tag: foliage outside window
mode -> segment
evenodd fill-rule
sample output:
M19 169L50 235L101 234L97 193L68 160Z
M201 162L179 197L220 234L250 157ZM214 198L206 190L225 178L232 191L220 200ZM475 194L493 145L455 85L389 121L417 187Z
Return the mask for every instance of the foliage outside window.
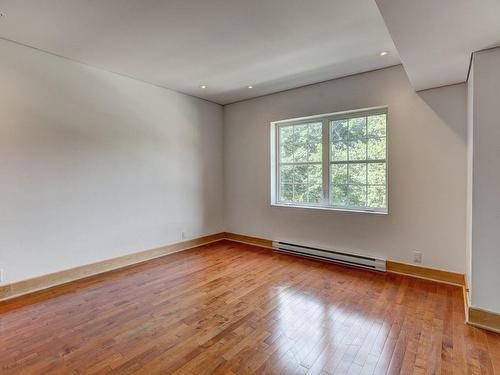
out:
M284 205L318 207L387 213L387 171L386 148L387 108L379 108L373 110L359 111L310 117L297 120L281 121L273 124L273 178L273 204Z

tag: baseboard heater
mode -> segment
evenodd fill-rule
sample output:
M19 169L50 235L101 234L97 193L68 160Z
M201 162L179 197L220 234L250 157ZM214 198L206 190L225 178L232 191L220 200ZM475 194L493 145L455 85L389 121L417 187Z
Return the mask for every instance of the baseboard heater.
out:
M341 252L332 250L300 245L277 241L272 241L273 250L277 252L301 256L325 261L343 264L351 266L386 272L386 260L377 258L354 254Z

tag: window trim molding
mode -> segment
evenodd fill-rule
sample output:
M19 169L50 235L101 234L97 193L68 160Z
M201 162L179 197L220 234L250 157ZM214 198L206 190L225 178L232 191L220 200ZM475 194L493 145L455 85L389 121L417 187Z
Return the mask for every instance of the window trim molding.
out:
M274 121L270 123L270 129L271 135L270 139L271 157L271 196L270 202L271 206L310 209L328 210L359 213L368 213L386 215L389 213L389 186L388 173L389 169L388 162L389 134L389 116L388 105L368 108L329 113L317 115ZM386 166L385 180L385 189L386 207L379 209L376 208L336 206L329 203L330 164L332 163L330 159L330 121L345 119L359 116L379 115L380 114L386 114L386 135L385 160L381 159L377 160L360 160L360 162L379 162L384 161ZM323 197L320 203L311 203L283 202L278 199L280 193L278 184L279 178L279 128L285 126L297 125L312 122L322 122L322 135L323 139L322 156L322 161L311 163L308 162L303 164L322 164L323 171L322 176ZM348 160L342 163L349 163Z

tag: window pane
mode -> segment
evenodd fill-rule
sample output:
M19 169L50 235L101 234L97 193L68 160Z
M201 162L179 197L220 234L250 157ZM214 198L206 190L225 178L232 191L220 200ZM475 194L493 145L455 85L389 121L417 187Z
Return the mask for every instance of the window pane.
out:
M369 139L368 142L368 159L375 160L385 160L386 156L386 139L385 137L383 138L377 138Z
M307 162L307 136L308 132L307 129L307 125L294 125L293 128L293 144L294 148L293 159L294 162Z
M307 197L307 185L305 184L294 184L293 201L301 203L301 202L305 202Z
M348 142L336 142L331 144L331 161L346 161L347 159Z
M283 183L293 183L293 166L287 165L283 166L281 166L280 171L280 182Z
M362 163L363 164L349 164L348 169L349 184L358 185L366 185L367 178L366 173L366 164Z
M281 144L286 143L292 143L294 142L293 135L293 126L281 126L279 129L279 135Z
M351 140L354 139L362 138L366 137L366 117L360 117L358 118L353 118L349 119L349 137Z
M308 146L308 161L311 162L321 162L322 158L322 144L320 143L312 144L314 143L310 143L306 146Z
M367 143L366 139L358 139L360 140L350 141L349 144L349 160L366 160L367 156Z
M293 185L291 184L281 184L280 189L280 201L292 201L293 199Z
M309 165L308 167L307 165L308 173L308 184L322 185L322 166L320 165Z
M293 184L322 184L322 165L296 165L292 167L294 171L293 174Z
M305 143L301 144L297 144L295 148L294 156L293 161L296 162L307 162L307 154L308 156L307 149L307 144Z
M285 163L289 162L293 162L293 155L295 147L294 145L293 128L292 126L288 126L279 128L280 154L280 161Z
M332 205L339 206L345 206L349 203L347 198L348 194L348 189L346 185L336 185L332 186L331 185L330 196L330 202Z
M293 144L287 143L286 144L282 144L280 148L280 161L283 163L288 163L293 162L293 158L294 148Z
M322 185L320 184L311 184L313 185L309 185L307 193L307 199L308 203L318 203L321 201L322 197Z
M385 186L369 186L368 189L368 206L374 208L385 208L386 206L386 190Z
M322 135L322 124L323 123L320 122L316 123L312 123L308 125L308 131L309 129L308 138L309 142L316 143L321 143Z
M385 185L386 181L386 167L385 163L372 163L368 164L368 184L371 185Z
M368 134L369 137L382 137L386 135L386 117L385 113L380 115L370 116L367 118Z
M308 172L308 166L306 165L297 165L295 166L294 167L294 184L307 184Z
M330 182L334 185L346 185L347 183L347 164L333 164L331 165L331 169L330 176L331 180Z
M348 197L348 201L349 205L356 207L365 207L366 205L366 198L367 188L366 186L362 186L350 185L349 188Z
M317 123L295 125L295 126L280 127L280 161L285 163L300 162L320 162L322 158L322 122L315 122Z
M308 132L308 128L307 124L302 124L300 125L295 125L294 128L294 133L295 143L300 144L305 144L307 141Z
M341 120L331 121L330 126L331 137L331 141L335 141L347 139L348 135L348 119L343 119L345 120Z
M288 201L302 203L302 202L311 203L317 203L321 202L323 193L322 188L322 165L305 165L287 166L289 165L281 167L280 201Z

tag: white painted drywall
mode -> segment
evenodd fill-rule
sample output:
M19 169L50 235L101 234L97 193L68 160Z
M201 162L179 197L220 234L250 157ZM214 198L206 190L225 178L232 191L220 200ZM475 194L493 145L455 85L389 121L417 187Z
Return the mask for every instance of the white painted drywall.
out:
M471 303L472 273L472 198L473 186L472 182L473 170L473 115L474 75L473 69L471 69L466 83L467 95L467 177L466 200L466 266L465 273L466 281L469 292L467 295L469 306Z
M0 268L4 268L5 283L179 241L183 230L189 238L223 230L223 182L222 106L99 70L0 39Z
M473 150L472 161L472 262L472 275L471 302L472 306L495 312L500 313L500 123L499 116L500 98L499 94L500 82L500 48L474 53L473 70L473 84L472 113Z
M416 93L410 84L402 67L398 66L309 86L229 105L224 107L224 142L226 227L228 231L278 240L322 246L379 256L412 264L412 250L423 251L423 265L465 273L466 153L466 88L462 84ZM388 105L389 111L389 215L278 207L270 206L270 121L376 106Z
M497 18L500 13L500 0L482 0L478 1L462 0L375 0L387 27L401 57L402 62L413 86L417 90L432 88L466 81L472 52L499 45L500 25Z
M267 0L263 1L237 0L111 0L104 1L58 0L6 0L0 0L0 10L8 16L0 19L0 32L2 37L108 70L113 71L220 103L227 103L350 74L393 65L401 61L374 0ZM389 51L388 55L380 58L379 51ZM200 89L201 84L208 85L207 89Z

